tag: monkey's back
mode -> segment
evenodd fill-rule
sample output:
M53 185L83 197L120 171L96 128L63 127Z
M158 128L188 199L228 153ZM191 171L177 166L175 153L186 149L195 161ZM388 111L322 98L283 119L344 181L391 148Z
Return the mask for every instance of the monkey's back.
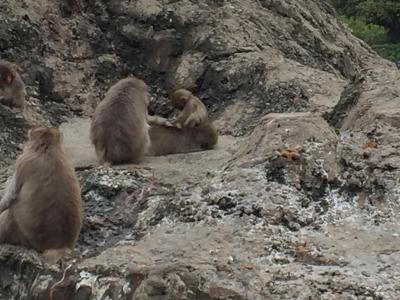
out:
M184 127L192 127L199 126L208 122L208 112L206 107L202 101L198 98L193 96L186 104L183 110L182 111L182 122Z
M145 153L149 143L148 132L148 125L146 120L147 112L147 96L146 92L139 90L128 83L122 80L112 87L107 93L104 100L98 106L93 117L91 127L91 139L96 149L96 153L102 162L107 161L116 164L137 162L142 158Z
M83 211L79 183L71 163L63 151L55 153L51 151L44 153L38 153L26 155L22 154L18 160L16 165L17 183L17 201L10 209L10 213L19 230L25 238L25 246L32 247L39 251L43 251L49 249L55 249L67 247L72 249L79 235L82 223Z
M200 151L214 148L218 140L218 134L216 129L212 123L210 122L198 127L181 129L174 127L156 124L151 126L149 132L151 143L149 154L154 156L158 156L177 153L184 153Z

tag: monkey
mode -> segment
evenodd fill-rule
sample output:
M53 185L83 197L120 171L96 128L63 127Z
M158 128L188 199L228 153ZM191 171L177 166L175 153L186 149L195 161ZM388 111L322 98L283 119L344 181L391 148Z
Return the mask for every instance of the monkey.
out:
M170 97L170 103L181 112L178 115L176 120L171 123L180 128L192 128L204 123L208 122L208 113L206 107L200 99L196 97L189 91L185 89L177 89Z
M25 104L26 92L25 85L17 71L16 65L7 61L0 61L0 103L18 111L23 112L25 108Z
M149 132L151 141L148 155L153 156L159 156L178 153L186 153L213 149L218 141L218 132L213 123L209 121L196 127L190 128L189 127L183 128L179 128L155 123L151 125Z
M0 202L1 211L0 216L0 243L14 244L34 249L43 254L43 258L50 263L55 263L63 256L72 251L80 233L83 219L83 209L79 182L74 170L72 163L65 151L62 142L62 136L59 130L55 128L38 127L28 131L28 139L21 154L16 161L15 172L8 182L5 194Z
M90 131L91 140L95 148L99 162L110 166L114 164L135 163L139 163L146 153L150 145L149 126L147 122L148 116L147 108L149 103L149 99L145 82L132 75L121 80L112 86L107 93L96 109L92 121Z

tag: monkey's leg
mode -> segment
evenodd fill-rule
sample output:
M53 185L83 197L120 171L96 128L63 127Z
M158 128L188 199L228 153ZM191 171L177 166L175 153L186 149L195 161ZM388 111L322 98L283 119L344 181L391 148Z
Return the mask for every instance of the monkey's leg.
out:
M0 214L0 243L19 244L18 233L14 231L14 222L13 222L8 210L7 210Z
M14 171L14 174L7 180L5 192L1 200L0 201L0 213L1 213L12 206L11 205L15 202L17 198L16 185L16 174Z

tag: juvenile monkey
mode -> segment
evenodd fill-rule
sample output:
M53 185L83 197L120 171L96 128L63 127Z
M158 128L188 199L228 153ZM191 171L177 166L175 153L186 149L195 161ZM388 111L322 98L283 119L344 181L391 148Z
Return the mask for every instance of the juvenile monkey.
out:
M133 76L121 80L109 89L104 99L98 106L95 112L91 125L91 140L95 147L98 159L102 163L112 164L137 163L142 159L148 149L150 143L149 132L149 126L147 122L148 115L147 110L149 100L147 92L147 85L141 80Z
M66 155L61 139L61 135L58 129L41 127L30 130L28 134L28 141L25 145L22 154L17 158L15 172L9 181L4 195L0 202L0 243L6 243L20 245L28 248L32 248L42 253L48 262L54 263L64 255L73 249L79 235L82 223L83 211L79 183L70 159Z
M155 156L159 156L177 153L185 153L213 149L218 141L218 134L214 125L210 122L206 122L196 127L190 128L180 128L168 126L160 124L152 124L149 131L151 143L149 155Z
M202 101L198 98L194 96L191 92L185 89L179 89L172 94L170 98L171 104L180 111L177 118L173 123L175 125L180 128L192 128L208 122L208 113L206 108Z
M25 102L26 92L24 83L21 78L17 71L16 65L6 61L0 61L0 103L23 112L25 107Z

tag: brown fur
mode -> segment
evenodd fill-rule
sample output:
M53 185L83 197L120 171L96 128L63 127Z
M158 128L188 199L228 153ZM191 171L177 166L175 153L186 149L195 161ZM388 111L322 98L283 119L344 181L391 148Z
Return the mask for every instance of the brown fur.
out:
M158 156L177 153L183 153L199 151L213 149L218 140L218 134L216 128L210 121L194 128L186 128L180 129L180 128L156 124L152 125L149 130L151 142L149 154L153 156Z
M78 238L82 223L83 211L79 183L71 162L67 156L61 141L61 135L58 129L52 128L36 128L29 131L29 139L24 148L23 152L16 161L16 169L1 203L8 202L7 207L0 215L0 243L7 243L20 245L34 249L40 252L51 253L52 261L56 257L54 253L61 255L68 250L72 250Z
M159 116L151 116L149 115L147 120L149 125L155 125L153 124L168 126L173 126L173 125L169 120Z
M91 126L91 140L95 147L98 158L101 163L115 164L134 163L138 163L146 153L148 149L150 141L148 132L149 126L147 123L147 107L149 102L146 84L141 80L131 76L120 81L110 88L106 95L104 100L99 104L94 114Z
M173 123L173 124L178 126L182 128L192 128L208 122L208 113L206 108L202 101L198 98L193 95L190 91L183 89L179 89L172 94L170 98L171 104L180 111L177 118Z
M22 112L25 108L25 104L26 92L24 83L21 78L17 71L16 65L6 61L0 61L0 103L10 107L15 108Z

